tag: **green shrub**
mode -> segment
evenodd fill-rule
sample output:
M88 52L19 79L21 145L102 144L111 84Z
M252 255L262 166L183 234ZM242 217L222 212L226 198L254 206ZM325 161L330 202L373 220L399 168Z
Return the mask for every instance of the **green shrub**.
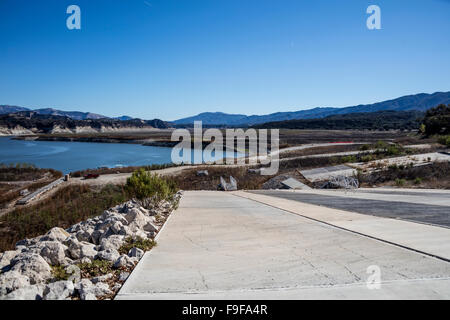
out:
M68 280L70 276L69 272L68 274L64 266L52 266L52 271L53 279L56 281Z
M395 145L389 145L386 150L387 155L397 155L401 154L401 150L399 146Z
M365 144L361 146L360 149L362 151L366 151L370 149L370 145L366 144Z
M148 251L158 244L152 239L144 239L140 237L138 237L135 239L131 238L133 237L129 237L125 239L125 242L118 250L120 254L128 254L129 250L133 248L138 248L144 251L144 252Z
M395 182L397 186L401 186L405 185L406 181L405 179L401 179L397 178L395 181Z
M439 143L448 147L450 147L450 136L440 136L438 139L438 143Z
M82 279L83 278L88 278L100 276L110 273L114 272L113 268L113 263L109 261L103 260L94 260L90 263L81 263L76 266L80 269Z
M420 177L416 177L414 181L414 185L415 183L417 185L422 183L422 179Z
M164 200L171 200L178 189L174 181L146 171L143 169L134 172L131 177L128 177L125 189L129 196L138 201L143 207L149 208L156 204Z

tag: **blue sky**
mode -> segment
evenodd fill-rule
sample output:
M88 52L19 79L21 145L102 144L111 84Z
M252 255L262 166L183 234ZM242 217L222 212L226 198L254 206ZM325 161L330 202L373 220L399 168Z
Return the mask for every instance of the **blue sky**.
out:
M109 116L129 115L148 119L157 118L171 120L207 111L220 111L230 113L263 114L281 111L291 111L320 106L336 107L375 102L410 94L450 90L450 0L370 0L318 0L312 1L290 0L83 0L58 1L0 0L0 103L36 108L44 107L95 112ZM366 26L366 7L376 3L381 9L382 30L368 30ZM66 25L66 7L75 3L81 7L81 30L67 30Z

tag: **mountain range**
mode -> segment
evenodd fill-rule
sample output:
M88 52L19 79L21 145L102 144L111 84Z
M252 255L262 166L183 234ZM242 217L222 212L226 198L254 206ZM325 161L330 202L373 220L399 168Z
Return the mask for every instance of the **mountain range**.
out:
M202 121L204 125L226 125L230 126L247 125L254 125L271 122L277 122L289 120L308 119L315 119L327 117L333 115L341 115L366 112L389 111L425 111L440 104L450 104L450 92L437 92L432 94L420 93L421 94L403 96L399 98L371 104L336 108L337 107L319 107L311 109L291 112L279 112L266 115L253 115L249 116L241 114L230 114L219 112L209 112L201 113L195 116L181 119L172 122L177 125L189 125L196 121Z
M440 104L450 104L450 91L448 92L436 92L432 94L421 93L413 95L409 95L394 99L370 104L345 107L318 107L310 109L290 112L280 112L264 115L229 114L221 112L206 112L190 117L179 119L171 122L172 125L192 125L194 121L202 121L204 125L237 126L249 126L272 122L277 122L290 120L309 119L319 119L334 115L343 115L347 114L360 113L384 111L425 111ZM36 109L32 110L24 107L5 105L0 105L0 114L8 114L27 111L31 111L36 114L42 115L66 117L75 120L89 120L110 119L124 121L141 120L126 116L111 118L96 113L75 111L63 111L51 108Z

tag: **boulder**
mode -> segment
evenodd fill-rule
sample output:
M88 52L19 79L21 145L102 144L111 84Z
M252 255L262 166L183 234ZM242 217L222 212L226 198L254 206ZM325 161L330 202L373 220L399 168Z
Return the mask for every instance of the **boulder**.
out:
M17 289L29 286L30 284L30 279L26 276L16 271L8 271L10 272L1 273L0 276L0 296L6 295L7 294Z
M135 248L130 249L128 253L128 256L131 257L135 257L139 259L141 259L143 256L145 252L141 249L135 247Z
M71 240L68 244L68 251L72 259L76 259L76 260L84 258L94 259L97 255L97 251L95 249L95 245L91 243L83 241L81 242L75 239L71 239Z
M44 258L37 254L32 254L22 253L17 256L11 261L11 271L16 271L29 278L31 284L41 283L52 277L51 267Z
M122 281L123 282L127 280L130 275L130 273L128 272L121 272L119 276L119 281Z
M130 257L126 255L122 255L115 261L113 267L116 268L129 267L133 267L134 265L134 261Z
M92 234L94 231L94 229L92 228L84 228L80 230L76 233L76 237L79 241L83 241L90 242L92 239Z
M45 288L43 293L44 295L43 299L46 300L64 300L69 297L73 295L75 290L74 285L72 281L66 280L68 281L59 281L52 283L48 284Z
M117 250L123 245L124 241L124 236L120 235L111 235L111 236L107 238L103 238L100 243L100 246L101 250L112 249Z
M113 277L113 275L114 274L110 273L102 276L95 277L91 279L91 282L95 284L99 282L105 282Z
M94 244L98 245L100 241L100 239L102 235L105 232L102 230L94 230L91 236L91 240Z
M111 262L115 262L120 256L119 252L117 250L113 249L107 249L98 252L98 258L102 260L110 261Z
M63 242L66 238L70 236L70 234L66 231L63 229L58 227L54 227L45 235L39 240L42 241L56 241Z
M40 254L45 260L48 264L53 265L64 265L66 262L66 257L65 252L68 248L64 245L61 243L57 241L44 241L46 242L41 242L42 246L41 247Z
M142 230L144 227L149 221L148 217L139 210L136 208L132 208L125 216L125 217L128 222L128 224L129 228L133 231Z
M10 251L6 251L1 254L0 255L0 270L10 265L12 259L22 252L18 250L12 250Z
M149 221L143 228L144 231L149 232L157 232L159 228L158 227L157 225L152 222Z
M87 242L80 242L80 258L88 258L92 260L94 260L98 253L95 248L95 245Z
M92 282L87 279L82 279L78 285L77 286L80 297L83 300L94 300L94 298L100 297L106 295L114 293L110 290L108 285L99 281L97 284L93 284Z
M45 287L46 286L41 284L37 284L35 285L27 286L13 291L4 297L0 299L1 300L42 300L43 296L43 292Z

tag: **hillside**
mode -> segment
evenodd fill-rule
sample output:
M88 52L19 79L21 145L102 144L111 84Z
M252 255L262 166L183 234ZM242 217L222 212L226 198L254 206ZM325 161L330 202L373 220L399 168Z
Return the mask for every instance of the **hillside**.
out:
M268 129L272 128L299 129L315 129L338 130L413 130L418 129L420 125L425 113L421 111L377 111L379 112L361 113L355 113L339 115L334 115L323 118L313 119L304 119L265 123L253 127L260 128Z
M31 111L25 111L4 115L0 115L0 135L20 135L24 134L73 133L104 132L131 131L136 130L157 128L162 129L170 127L168 123L158 119L143 121L145 120L136 119L123 121L112 119L99 119L77 120L64 116L48 115L44 115Z
M67 117L76 120L99 119L105 118L110 119L110 118L103 115L98 114L89 112L71 111L64 111L51 108L31 109L23 107L15 106L4 105L0 105L0 115L20 112L27 111L31 111L41 115L47 115ZM134 118L126 116L122 116L113 119L122 120L130 120Z
M219 112L213 113L202 113L196 116L180 119L173 122L178 125L183 124L191 124L195 121L202 120L204 125L227 125L231 126L244 125L254 125L269 122L304 119L309 119L322 118L333 115L368 112L387 111L387 110L396 111L409 111L414 110L421 111L425 111L440 104L446 104L450 103L450 92L438 92L431 94L424 93L413 95L404 96L399 98L366 105L360 105L341 108L315 108L307 110L303 110L294 112L279 112L266 115L256 115L248 116L240 114L228 114Z

